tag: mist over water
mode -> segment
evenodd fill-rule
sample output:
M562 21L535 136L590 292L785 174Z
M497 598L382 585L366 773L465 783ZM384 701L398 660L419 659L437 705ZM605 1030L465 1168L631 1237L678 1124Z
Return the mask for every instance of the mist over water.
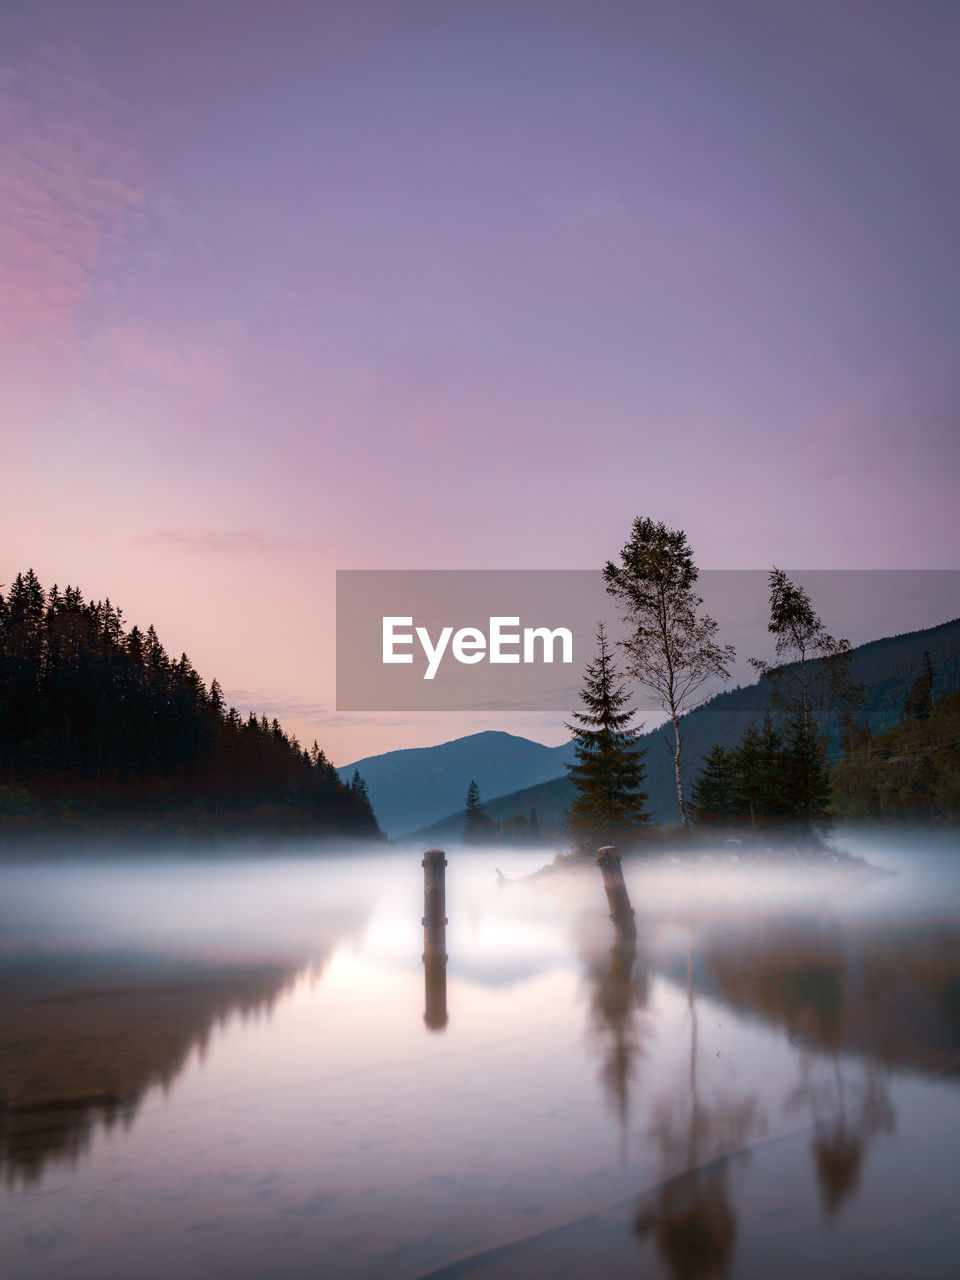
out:
M613 1275L953 1275L960 1238L954 1183L960 1144L960 841L922 831L840 832L833 842L887 874L780 860L760 869L723 843L705 857L624 866L639 936L617 939L595 869L526 878L546 861L542 850L447 851L445 952L424 951L421 852L347 850L279 856L152 854L0 864L0 1220L5 1276L263 1276L582 1275L600 1266Z

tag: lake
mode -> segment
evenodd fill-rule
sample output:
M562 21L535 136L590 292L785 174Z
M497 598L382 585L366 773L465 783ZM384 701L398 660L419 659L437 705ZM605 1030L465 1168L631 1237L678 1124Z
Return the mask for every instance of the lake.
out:
M721 845L709 862L624 866L639 936L617 940L598 870L520 881L546 860L538 851L447 852L445 948L424 951L424 879L419 851L64 859L0 864L0 1235L4 1277L583 1277L956 1276L960 1246L960 839L849 833L834 839L891 874L816 871L799 861L758 870Z

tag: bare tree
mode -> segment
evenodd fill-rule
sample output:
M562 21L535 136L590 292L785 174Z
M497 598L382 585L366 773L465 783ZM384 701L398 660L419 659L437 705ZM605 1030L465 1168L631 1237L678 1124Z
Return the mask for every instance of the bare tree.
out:
M681 717L694 706L705 684L713 678L728 679L735 652L733 646L716 643L717 623L700 609L704 601L693 590L700 573L694 565L692 551L682 530L670 530L662 523L638 517L620 554L620 565L608 562L603 571L607 590L623 607L622 619L633 629L629 637L619 642L627 655L626 671L644 687L653 692L671 719L674 732L674 764L680 820L684 831L689 829L681 772Z

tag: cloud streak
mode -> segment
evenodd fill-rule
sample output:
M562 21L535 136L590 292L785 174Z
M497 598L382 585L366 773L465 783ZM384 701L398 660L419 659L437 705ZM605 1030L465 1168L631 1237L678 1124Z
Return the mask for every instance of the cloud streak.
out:
M122 235L130 217L142 204L142 196L128 176L129 152L116 119L119 108L90 81L62 75L34 61L20 68L0 67L0 298L0 338L7 348L37 352L69 335L95 276Z
M130 539L136 545L166 548L177 548L191 554L226 556L244 556L254 554L272 555L279 551L291 554L304 554L311 548L305 540L253 530L213 530L193 529L189 530L161 530L135 535Z

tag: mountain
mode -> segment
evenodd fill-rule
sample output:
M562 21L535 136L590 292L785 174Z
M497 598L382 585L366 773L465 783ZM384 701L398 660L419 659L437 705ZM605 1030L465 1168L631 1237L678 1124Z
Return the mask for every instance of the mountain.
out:
M339 777L348 784L356 769L367 784L372 805L381 828L390 836L412 831L441 815L462 807L469 781L476 780L483 798L550 780L562 772L566 762L574 757L571 743L552 748L520 736L498 731L484 731L431 747L399 750L361 759L338 769Z
M484 808L490 818L499 823L518 814L528 815L535 809L540 830L548 837L561 823L566 809L574 794L572 785L565 775L484 801ZM459 843L462 839L464 811L460 809L421 829L401 835L398 839L404 844L422 844L424 848Z
M960 690L960 618L936 627L874 641L852 649L851 680L865 686L866 697L863 718L874 733L881 733L900 722L908 689L920 671L924 652L930 653L936 674L934 698ZM772 690L767 681L721 693L681 719L684 759L682 774L687 794L704 756L715 743L733 747L751 724L758 724L772 705ZM497 822L535 807L542 832L557 826L574 790L565 774L535 787L530 786L484 799L487 814ZM642 736L639 743L646 751L648 806L659 823L677 821L677 804L672 755L672 729L667 724ZM463 818L462 808L409 835L410 842L448 843L460 840ZM833 741L840 735L835 718L827 716L822 727ZM807 666L816 677L821 664L813 662Z

